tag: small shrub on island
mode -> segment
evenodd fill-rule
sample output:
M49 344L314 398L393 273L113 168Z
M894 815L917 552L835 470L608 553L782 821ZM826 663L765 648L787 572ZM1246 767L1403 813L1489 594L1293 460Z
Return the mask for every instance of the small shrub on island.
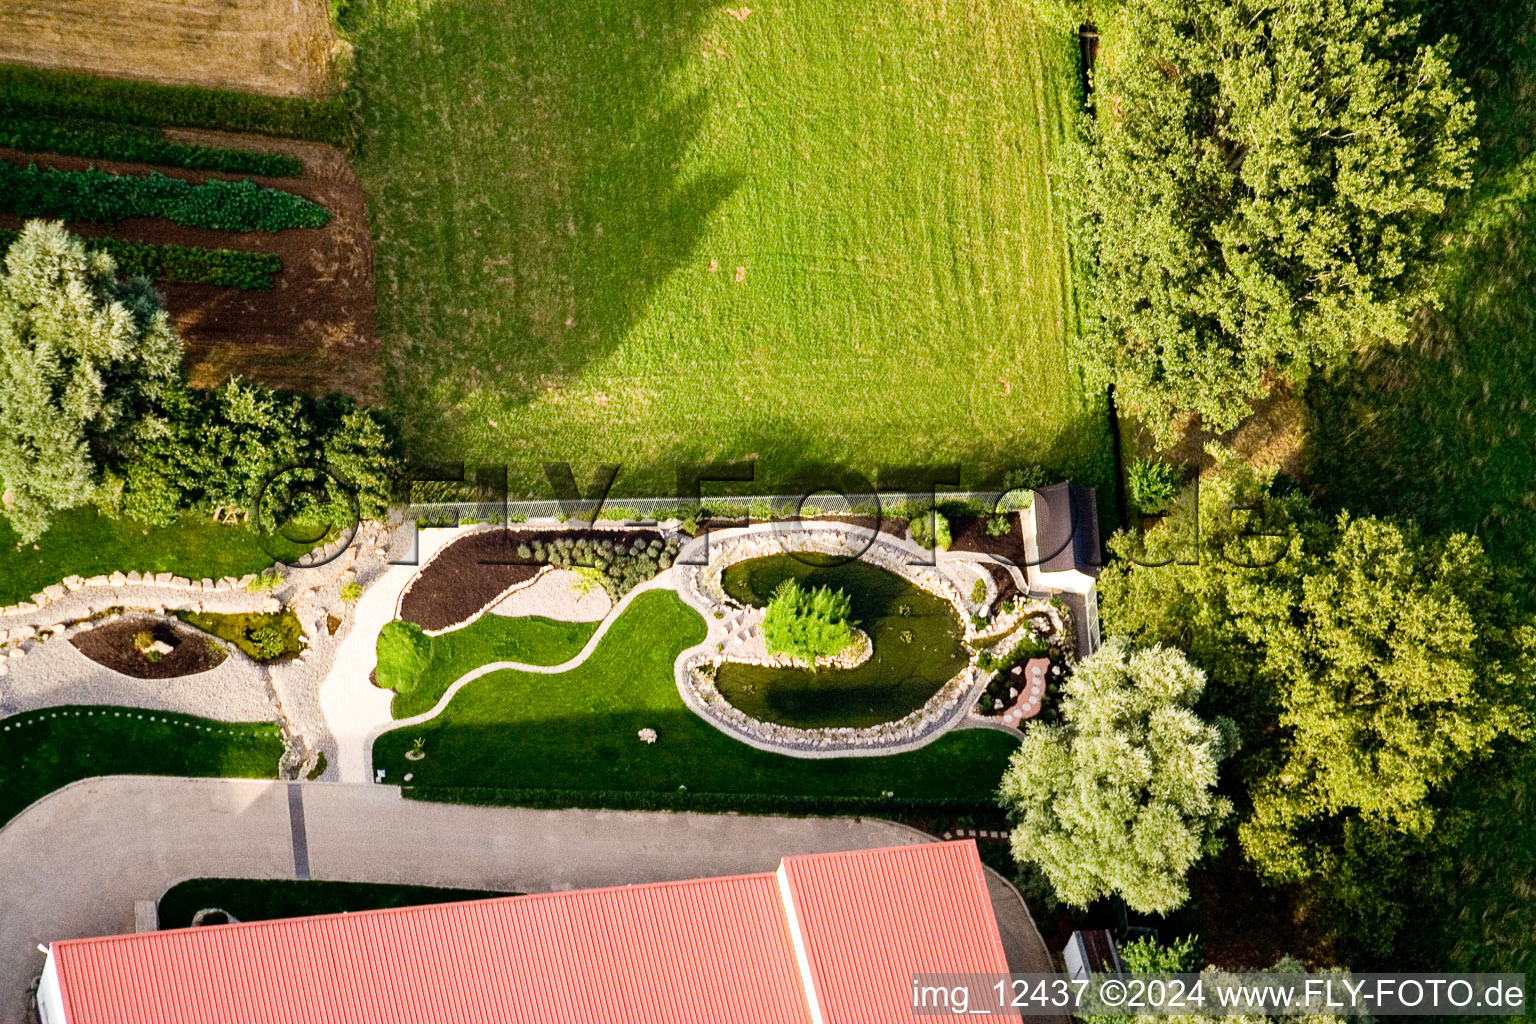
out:
M814 667L816 658L836 655L848 648L853 641L850 598L844 592L826 587L806 591L795 580L785 580L776 589L766 608L763 629L766 648L770 654L786 654Z
M360 599L363 594L364 590L363 586L357 581L348 581L342 585L340 592L340 596L342 600L348 603L354 603Z
M376 677L378 685L401 694L408 694L415 689L431 661L432 655L432 641L417 624L401 620L395 620L386 624L381 631L377 643L377 660Z

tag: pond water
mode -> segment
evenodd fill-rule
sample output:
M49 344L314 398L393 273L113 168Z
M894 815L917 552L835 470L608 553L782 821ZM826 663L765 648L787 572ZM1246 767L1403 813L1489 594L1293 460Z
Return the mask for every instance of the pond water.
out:
M964 628L951 604L884 569L857 560L840 564L813 556L784 554L743 561L727 568L722 581L727 594L745 604L763 607L782 580L795 579L805 588L828 586L848 594L855 623L872 637L873 656L853 670L776 668L727 662L718 669L717 688L730 703L759 720L801 728L866 727L900 718L918 708L966 666L970 655L963 642Z

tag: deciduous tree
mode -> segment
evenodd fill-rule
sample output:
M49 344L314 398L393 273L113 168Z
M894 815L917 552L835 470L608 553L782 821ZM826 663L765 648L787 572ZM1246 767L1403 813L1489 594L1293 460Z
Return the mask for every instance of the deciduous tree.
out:
M1235 745L1235 732L1227 722L1206 722L1192 710L1205 686L1205 675L1172 647L1133 648L1124 639L1113 639L1080 665L1066 685L1060 726L1033 724L1011 761L1002 783L1002 797L1017 821L1011 838L1015 859L1039 864L1062 900L1082 907L1103 896L1119 893L1138 912L1169 912L1188 898L1187 872L1198 860L1220 848L1219 830L1232 813L1231 802L1215 793L1219 766Z
M92 445L123 442L145 428L154 401L179 378L181 348L157 297L145 280L119 281L111 257L90 252L59 223L30 222L6 253L0 280L0 489L9 492L8 516L23 539L33 539L46 530L54 512L92 501L99 481Z
M1192 409L1214 430L1232 428L1275 380L1304 381L1313 367L1338 365L1360 346L1400 343L1416 308L1435 300L1430 271L1434 249L1430 228L1449 194L1470 182L1472 106L1449 64L1452 42L1421 43L1417 5L1407 0L1126 0L1112 19L1112 51L1094 68L1096 119L1085 121L1086 144L1074 159L1085 247L1095 267L1089 298L1097 320L1092 346L1101 375L1116 382L1123 402L1152 415Z

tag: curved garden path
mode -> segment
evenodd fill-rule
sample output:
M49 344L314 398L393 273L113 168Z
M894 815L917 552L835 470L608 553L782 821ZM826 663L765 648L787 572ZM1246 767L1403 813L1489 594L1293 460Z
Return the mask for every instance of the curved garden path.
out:
M724 625L679 584L676 575L691 560L705 560L711 536L717 541L783 531L783 523L763 523L711 533L683 544L676 565L634 588L612 607L578 654L558 665L537 665L514 661L496 661L473 668L452 682L430 710L402 719L393 718L390 711L393 694L374 685L369 678L376 664L374 640L385 624L395 617L401 594L437 552L466 535L495 527L481 525L421 532L419 565L391 566L356 605L353 625L320 689L320 702L338 747L337 766L341 782L374 782L373 743L386 732L427 722L440 714L463 687L497 671L514 671L538 675L559 675L579 667L593 654L608 631L640 594L659 589L673 590L703 618L707 634L700 643L684 650L675 662L679 698L695 714L727 735L761 750L808 758L891 755L921 748L955 728L990 727L1019 736L1019 730L969 714L986 681L973 684L941 719L917 738L875 747L801 750L751 736L721 722L702 705L684 676L687 660L727 640ZM939 552L937 557L909 540L879 534L876 539L912 557L914 564L941 567L947 562L983 563L988 556ZM504 598L499 597L455 629L474 621ZM871 533L862 527L842 525L844 532Z
M787 854L905 845L933 839L903 825L871 819L754 817L741 815L498 808L402 800L394 787L122 776L83 780L38 800L0 830L0 940L0 1024L30 1024L27 987L43 966L39 942L132 931L135 901L155 900L177 882L196 877L311 878L538 892L769 871ZM988 869L987 883L1010 967L1017 972L1050 972L1051 959L1024 902L1008 883Z

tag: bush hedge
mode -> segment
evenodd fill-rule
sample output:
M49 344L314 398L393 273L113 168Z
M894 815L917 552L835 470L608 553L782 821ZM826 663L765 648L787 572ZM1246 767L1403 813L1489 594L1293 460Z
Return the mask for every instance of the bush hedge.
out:
M89 250L105 252L113 257L119 272L125 276L142 276L157 280L211 285L249 290L271 290L273 277L282 271L281 257L271 254L245 252L223 249L208 249L172 244L159 245L106 238L88 238L83 240ZM0 228L0 255L14 242L21 232Z
M80 118L153 127L164 126L197 127L310 139L349 148L356 139L361 122L353 99L346 95L317 99L265 96L182 85L166 85L14 66L0 66L0 120L40 115Z
M159 174L143 176L109 174L95 170L63 171L0 162L0 209L26 217L48 217L113 224L130 217L162 216L184 226L239 232L323 227L329 218L324 208L294 193L256 185L249 181L230 182L218 180L197 184Z
M821 795L664 791L592 790L431 786L403 786L402 793L406 798L432 802L553 809L573 808L754 814L864 816L899 819L970 815L991 819L1000 811L996 803L955 798L924 799Z
M299 177L303 172L302 162L288 154L256 152L175 142L164 137L155 129L115 125L83 120L22 120L0 119L0 146L30 152L48 152L84 157L140 162L188 169L251 174L273 177Z

